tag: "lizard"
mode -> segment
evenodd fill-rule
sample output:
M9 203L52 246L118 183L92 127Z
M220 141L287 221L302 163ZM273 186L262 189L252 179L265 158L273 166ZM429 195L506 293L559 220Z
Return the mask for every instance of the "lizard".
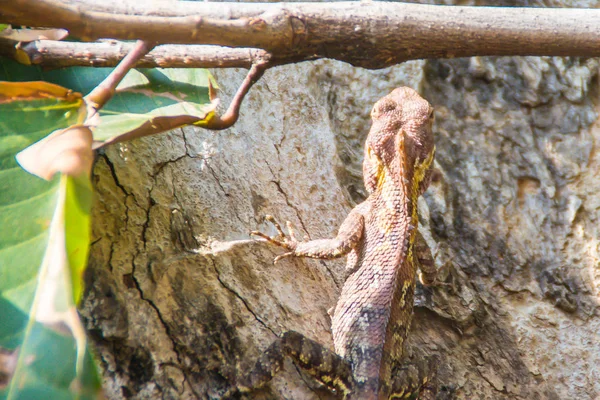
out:
M288 236L271 215L266 218L277 228L278 236L270 236L256 230L250 233L288 251L274 258L276 262L286 257L303 257L330 259L347 255L347 268L349 272L332 315L332 329L335 353L294 331L287 331L265 351L249 374L237 382L238 390L247 391L265 384L283 366L283 357L287 356L308 373L344 398L359 399L382 399L436 396L431 378L435 369L435 359L412 368L399 368L412 318L417 269L421 269L421 281L426 285L435 283L436 270L430 251L418 230L417 200L430 184L435 150L432 129L434 109L412 88L400 87L376 102L371 113L372 124L364 148L363 175L368 198L353 209L342 224L336 237L332 239L297 241L291 223L287 222Z

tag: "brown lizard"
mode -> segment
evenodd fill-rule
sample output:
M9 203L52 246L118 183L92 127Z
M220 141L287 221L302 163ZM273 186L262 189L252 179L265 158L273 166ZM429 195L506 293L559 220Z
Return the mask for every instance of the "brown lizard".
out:
M418 224L417 199L427 188L430 182L435 150L432 131L433 107L415 91L406 87L396 89L375 103L371 113L372 125L366 141L363 166L364 181L370 197L353 209L341 226L336 238L301 242L297 241L288 221L288 237L272 217L268 217L278 230L279 237L272 237L260 232L251 232L289 251L274 260L290 256L329 259L348 255L347 267L351 272L345 283L332 316L332 325L335 353L322 348L320 344L292 331L287 332L266 351L249 374L237 382L238 390L249 390L265 383L282 367L283 357L288 356L298 365L333 390L346 398L369 399L408 398L412 396L429 397L435 390L429 376L435 368L430 362L404 369L400 363L413 312L413 304L417 267L421 268L423 284L434 283L436 272L429 249L417 229Z

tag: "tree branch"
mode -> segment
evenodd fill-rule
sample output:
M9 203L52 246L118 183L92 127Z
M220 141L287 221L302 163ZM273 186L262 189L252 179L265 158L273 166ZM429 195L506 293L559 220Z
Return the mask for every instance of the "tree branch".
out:
M150 3L110 3L82 0L70 2L55 0L0 0L0 22L69 29L71 34L86 39L103 37L128 40L141 39L156 43L202 44L263 49L272 54L271 64L276 65L320 58L331 58L368 68L381 68L412 59L465 57L479 55L542 55L565 56L600 56L600 9L562 9L442 6L380 2L294 3L205 3L196 2Z
M5 56L16 59L18 51L24 56L30 64L41 65L45 68L58 68L75 66L114 67L130 52L134 45L133 43L121 42L112 40L92 43L70 42L47 40L39 40L27 43L22 43L6 40L0 40L0 56ZM261 62L271 57L267 52L259 49L231 48L216 46L192 45L164 45L157 47L138 61L136 68L152 68L156 67L171 68L229 68L233 67L250 68L253 63ZM18 61L24 62L22 56Z

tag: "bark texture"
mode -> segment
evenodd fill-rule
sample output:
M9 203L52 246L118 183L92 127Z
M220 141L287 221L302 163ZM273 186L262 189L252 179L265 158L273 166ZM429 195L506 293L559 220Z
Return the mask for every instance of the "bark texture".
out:
M596 399L600 394L600 317L597 306L600 287L600 199L597 110L599 64L597 59L513 57L476 57L469 59L417 61L383 70L367 71L329 60L270 69L250 93L235 127L216 133L190 128L109 148L98 156L95 168L94 236L85 298L81 310L94 341L109 398L216 398L235 383L236 371L243 371L281 332L292 329L331 346L330 320L327 311L335 302L344 278L344 261L285 260L271 264L278 250L248 239L251 229L269 230L263 219L265 213L292 222L299 231L311 238L332 237L349 210L365 196L361 174L362 146L370 125L368 114L373 103L399 85L415 87L436 109L435 133L437 178L420 202L422 230L434 251L447 286L418 291L409 354L412 358L434 353L442 357L439 374L443 398L474 399ZM253 394L258 399L328 399L330 395L288 363L271 385ZM215 73L225 105L246 72L220 69Z

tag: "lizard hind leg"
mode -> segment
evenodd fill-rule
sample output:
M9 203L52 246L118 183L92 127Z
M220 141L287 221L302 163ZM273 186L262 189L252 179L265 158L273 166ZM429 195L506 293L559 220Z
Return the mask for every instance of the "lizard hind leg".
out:
M279 339L275 340L256 362L253 368L236 382L237 389L241 392L249 392L266 384L282 369L285 357L289 358L292 362L315 379L323 384L334 393L346 398L351 391L354 385L351 368L348 362L332 351L327 349L317 342L307 338L303 335L294 331L287 331Z
M399 366L394 372L394 378L391 384L391 389L389 399L408 399L431 400L436 399L437 391L437 381L436 376L437 370L440 360L438 356L429 356L429 357L421 359L413 363L409 363Z
M421 283L425 286L430 286L438 284L437 280L438 276L438 272L435 263L431 250L419 230L418 229L415 235L414 249L416 257L413 261L417 265L420 272L419 276Z

